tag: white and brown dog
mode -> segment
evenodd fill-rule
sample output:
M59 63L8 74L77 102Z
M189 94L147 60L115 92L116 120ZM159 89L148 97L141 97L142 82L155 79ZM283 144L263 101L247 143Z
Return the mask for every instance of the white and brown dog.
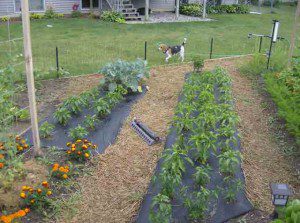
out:
M184 61L184 56L185 50L184 46L186 42L187 38L184 38L184 40L182 44L181 45L173 46L169 46L165 44L160 44L159 46L159 50L163 52L166 56L165 60L167 63L169 59L174 55L179 54L179 56L182 62Z

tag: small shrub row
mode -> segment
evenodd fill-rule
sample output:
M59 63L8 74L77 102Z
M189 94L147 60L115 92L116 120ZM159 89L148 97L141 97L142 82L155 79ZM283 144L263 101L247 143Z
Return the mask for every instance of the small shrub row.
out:
M101 15L101 19L104 21L109 22L124 23L126 22L124 17L121 13L114 11L103 11Z
M190 4L181 4L179 8L180 15L181 14L191 16L199 17L202 16L203 9L202 5L196 3L192 3Z

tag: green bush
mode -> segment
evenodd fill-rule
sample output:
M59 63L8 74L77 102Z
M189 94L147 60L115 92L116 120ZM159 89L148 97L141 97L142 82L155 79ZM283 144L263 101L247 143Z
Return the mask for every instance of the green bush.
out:
M213 13L217 14L228 13L245 14L250 12L250 7L249 5L245 5L239 4L241 5L234 4L232 5L220 5L209 7L208 10L209 13Z
M118 87L116 86L120 85L126 89L129 89L134 92L137 92L141 82L143 78L147 77L148 79L149 75L149 72L146 66L146 65L145 61L139 59L133 62L129 62L121 60L117 60L116 62L107 64L106 66L102 68L99 72L105 76L100 80L100 84L106 89L110 89L108 90L113 91Z
M278 7L281 3L281 1L279 0L272 0L273 1L273 5L274 7ZM265 6L271 6L271 0L265 0L264 0L262 5Z
M280 212L279 219L277 219L274 221L271 222L274 223L299 223L300 215L300 200L296 199L294 200L289 202L286 208L285 206ZM281 213L282 212L284 213Z
M74 18L78 18L82 16L82 13L81 12L77 10L73 10L71 13L71 17Z
M193 59L193 64L195 73L196 72L201 72L202 69L204 65L204 61L201 56L195 56Z
M46 121L40 126L40 133L43 138L46 138L52 135L53 133L54 127L55 126L51 124Z
M45 17L43 15L35 13L31 13L30 15L30 19L35 20L42 19Z
M202 14L203 10L202 5L195 3L191 3L193 4L184 4L180 5L179 10L180 14L191 16L195 16L198 17L202 16Z
M49 19L51 19L56 18L56 14L53 8L52 7L48 7L46 11L45 10L44 18Z
M122 14L118 12L112 11L103 11L102 16L101 14L101 19L104 21L109 22L113 22L124 23L125 21L125 20Z

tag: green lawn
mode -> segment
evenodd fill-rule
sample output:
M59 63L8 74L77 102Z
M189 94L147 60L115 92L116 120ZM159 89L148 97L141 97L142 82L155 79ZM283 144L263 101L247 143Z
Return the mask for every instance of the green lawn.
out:
M272 19L277 19L281 21L280 34L289 40L294 18L295 7L287 6L282 6L277 9L275 14L271 14L255 15L251 14L243 15L210 15L216 21L208 22L201 22L158 24L148 24L134 25L105 23L97 20L86 19L41 20L32 22L32 39L35 68L41 70L47 70L55 65L55 47L58 46L60 53L60 65L74 74L90 73L98 71L104 64L117 58L132 60L138 57L143 58L144 52L144 41L148 41L148 60L150 65L164 64L164 55L156 49L159 43L180 44L185 36L189 39L186 48L186 57L189 61L194 55L201 54L207 58L209 51L209 46L210 38L214 36L214 57L220 57L226 55L233 55L253 53L258 44L258 40L250 39L247 38L248 33L257 33L270 34L272 26ZM5 64L7 60L6 52L8 51L8 46L0 43L0 66ZM13 38L21 37L21 23L14 23L11 27L11 34ZM0 24L0 41L7 40L7 28L5 24ZM17 41L12 48L14 53L22 53L22 41ZM300 40L298 35L297 49L295 53L300 54L299 46ZM263 46L265 51L270 43L266 39ZM277 45L288 46L288 41L283 41ZM177 62L177 59L173 58L171 62ZM51 28L46 27L48 24L54 26ZM265 8L267 13L270 8Z

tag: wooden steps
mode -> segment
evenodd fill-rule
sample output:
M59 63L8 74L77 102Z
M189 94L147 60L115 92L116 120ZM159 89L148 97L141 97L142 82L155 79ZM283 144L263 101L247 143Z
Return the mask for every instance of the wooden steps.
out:
M141 21L142 19L142 18L137 11L137 10L131 2L131 0L126 0L128 1L123 1L122 9L121 11L126 21Z

